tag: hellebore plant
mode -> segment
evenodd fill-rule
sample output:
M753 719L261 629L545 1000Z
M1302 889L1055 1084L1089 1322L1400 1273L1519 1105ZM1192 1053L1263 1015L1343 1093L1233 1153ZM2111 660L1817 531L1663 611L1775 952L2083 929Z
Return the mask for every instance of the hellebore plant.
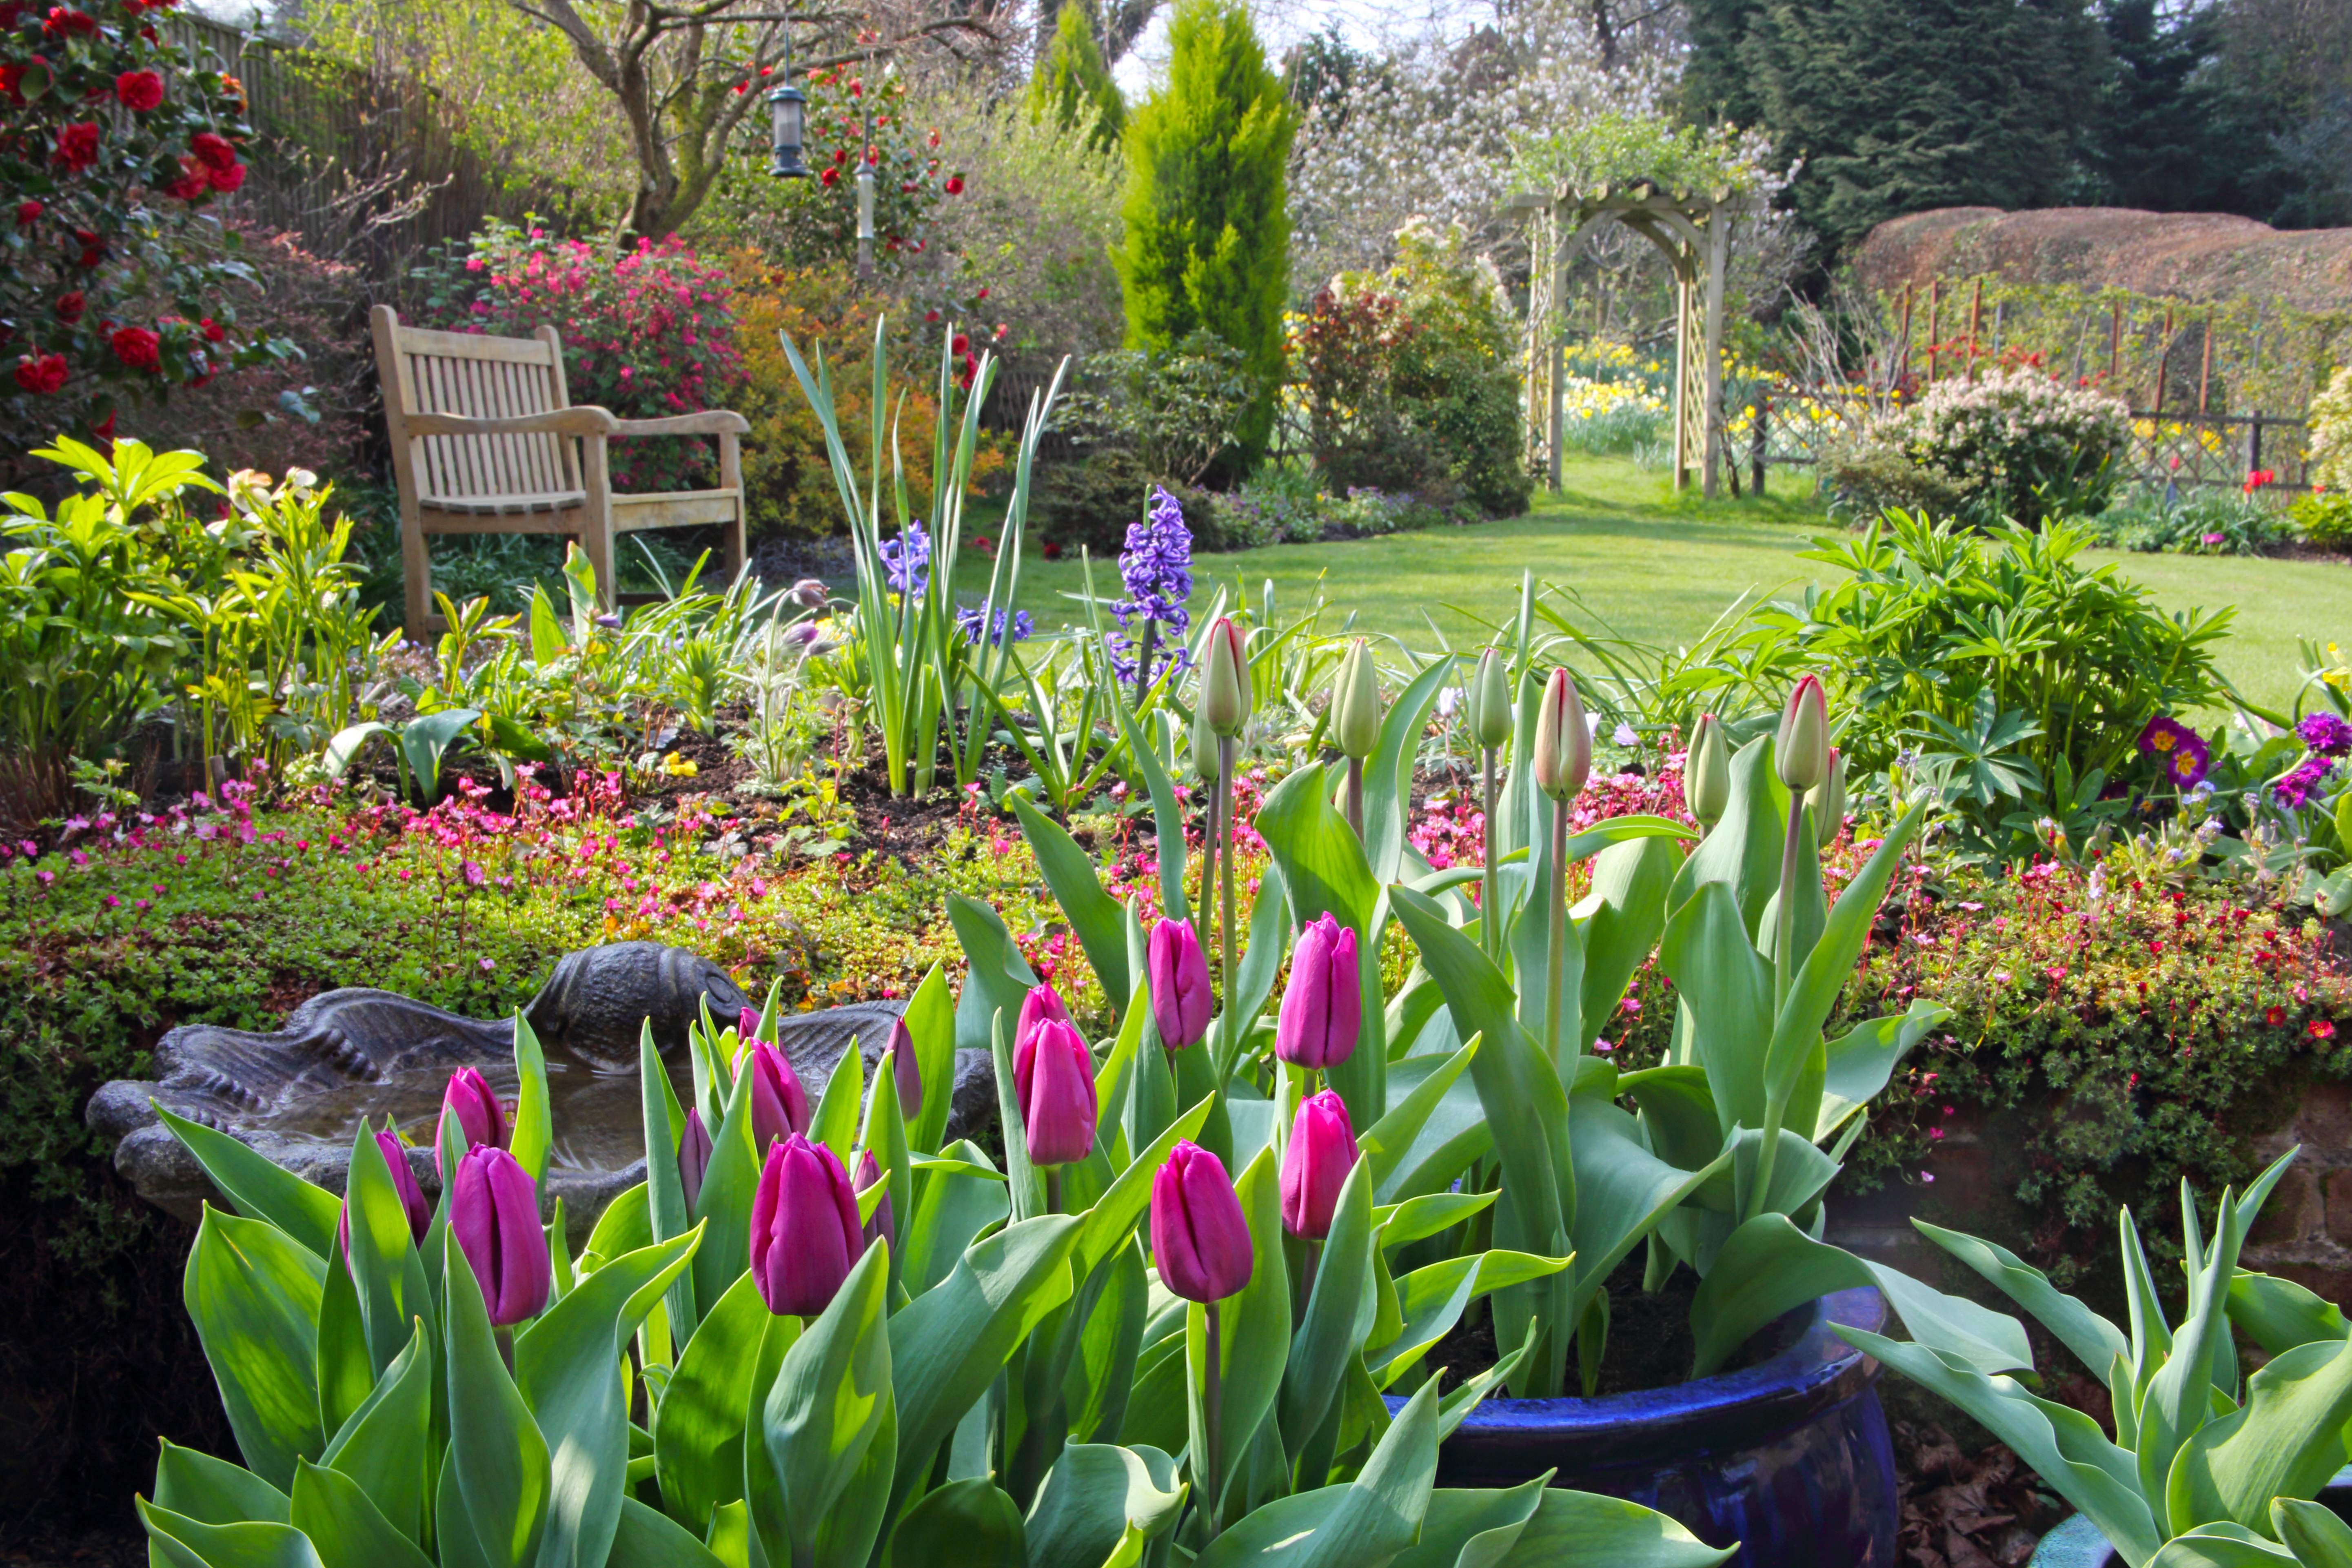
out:
M239 1212L207 1209L189 1261L186 1296L245 1465L166 1444L142 1518L160 1559L175 1564L508 1568L909 1568L933 1563L1036 1568L1377 1568L1392 1561L1510 1568L1706 1568L1728 1557L1645 1508L1530 1482L1505 1492L1435 1489L1437 1445L1526 1352L1443 1398L1431 1380L1396 1414L1363 1391L1434 1342L1491 1272L1521 1279L1528 1265L1485 1253L1390 1279L1385 1251L1460 1224L1486 1201L1451 1194L1375 1206L1372 1188L1397 1152L1357 1138L1328 1094L1309 1105L1286 1154L1261 1142L1239 1172L1197 1142L1213 1106L1204 1096L1139 1144L1116 1115L1063 1170L1069 1213L1048 1210L1024 1137L1009 1138L1002 1170L973 1142L943 1141L960 1025L937 968L910 998L897 1044L920 1068L922 1112L908 1120L898 1079L850 1048L816 1099L807 1127L760 1150L751 1127L761 1075L740 1027L695 1026L686 1044L692 1080L682 1105L648 1032L640 1047L647 1178L610 1204L577 1250L559 1215L542 1228L535 1195L552 1136L538 1042L517 1020L518 1100L508 1149L471 1144L453 1117L442 1150L457 1174L419 1246L391 1170L356 1137L349 1193L340 1199L276 1167L231 1135L163 1113ZM1149 1000L1131 994L1116 1040L1057 1058L1076 1029L1038 999L1031 1092L1044 1096L1055 1060L1091 1072L1105 1105L1132 1109L1148 1042ZM988 1026L1007 1123L1021 1114L1010 1057L1019 1003L992 1006ZM1322 1234L1320 1268L1294 1307L1284 1215ZM1421 1130L1410 1114L1383 1128L1408 1145Z

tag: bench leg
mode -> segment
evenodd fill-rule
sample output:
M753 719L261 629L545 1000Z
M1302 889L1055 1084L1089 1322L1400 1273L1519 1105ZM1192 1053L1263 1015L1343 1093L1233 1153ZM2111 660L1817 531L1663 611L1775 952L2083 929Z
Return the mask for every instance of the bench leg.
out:
M730 432L719 434L719 485L736 492L732 521L725 526L723 552L727 583L730 588L741 576L748 559L746 533L747 499L744 495L739 437Z
M612 614L617 604L614 532L607 447L601 437L583 440L583 475L586 496L581 539L594 576L599 612Z
M401 547L404 591L404 626L408 639L425 644L432 638L432 591L429 552L421 523L421 509L414 500L404 495L400 510Z

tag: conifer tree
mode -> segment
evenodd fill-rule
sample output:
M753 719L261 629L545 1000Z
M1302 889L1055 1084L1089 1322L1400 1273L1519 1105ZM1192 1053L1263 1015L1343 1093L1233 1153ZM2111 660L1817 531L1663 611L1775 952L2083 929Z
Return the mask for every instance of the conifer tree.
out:
M1063 132L1084 125L1089 148L1103 153L1118 147L1128 118L1124 96L1105 65L1087 0L1062 0L1050 46L1037 65L1030 89L1030 110L1033 121L1050 116Z
M1171 57L1167 81L1130 116L1125 138L1129 167L1124 206L1125 236L1112 258L1122 282L1129 347L1161 351L1202 329L1244 353L1244 368L1265 388L1243 422L1238 443L1245 461L1254 461L1269 437L1283 363L1290 227L1287 210L1286 169L1297 116L1240 0L1180 0L1170 25Z

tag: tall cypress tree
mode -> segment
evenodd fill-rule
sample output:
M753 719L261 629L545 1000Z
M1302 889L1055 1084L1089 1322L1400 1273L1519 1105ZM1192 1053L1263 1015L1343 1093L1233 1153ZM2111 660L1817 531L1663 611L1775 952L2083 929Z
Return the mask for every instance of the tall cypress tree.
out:
M1129 347L1161 350L1202 329L1244 354L1244 366L1265 388L1243 423L1240 444L1252 462L1270 436L1283 361L1290 229L1286 203L1286 170L1297 115L1239 0L1180 0L1170 25L1171 58L1167 80L1129 119L1125 139L1129 163L1123 242L1111 255L1122 284Z
M1063 0L1049 48L1038 63L1031 85L1030 110L1034 121L1050 115L1064 132L1084 125L1090 148L1104 152L1118 146L1128 113L1123 94L1105 65L1087 0Z
M2028 208L2063 201L2084 180L2084 132L2096 111L2100 88L2098 31L2081 0L1771 0L1753 16L1737 51L1759 104L1759 124L1773 136L1780 156L1804 160L1789 196L1799 216L1826 241L1833 259L1881 221L1910 212L1962 204Z

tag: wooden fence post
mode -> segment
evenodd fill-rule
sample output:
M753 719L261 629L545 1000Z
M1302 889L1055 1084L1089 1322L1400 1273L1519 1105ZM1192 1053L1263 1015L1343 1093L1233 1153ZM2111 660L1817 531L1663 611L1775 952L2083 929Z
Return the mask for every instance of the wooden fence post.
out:
M1752 424L1750 448L1752 494L1759 498L1765 495L1769 441L1769 422L1770 412L1770 400L1768 393L1759 390L1756 396L1754 419Z
M2263 456L2262 432L2265 418L2257 412L2248 421L2243 450L2245 472L2250 475L2261 468Z

